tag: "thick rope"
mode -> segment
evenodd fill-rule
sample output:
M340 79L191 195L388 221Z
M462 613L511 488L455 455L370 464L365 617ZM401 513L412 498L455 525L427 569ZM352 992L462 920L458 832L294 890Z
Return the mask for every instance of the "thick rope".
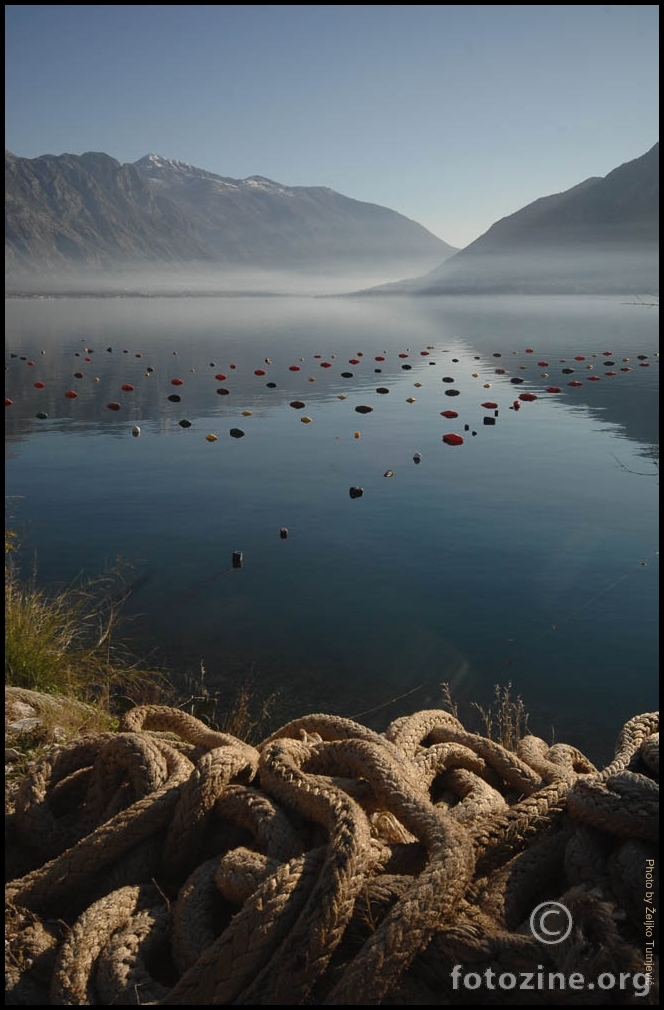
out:
M475 991L451 985L454 966L476 972L644 972L644 872L657 858L658 714L647 712L623 726L612 761L600 771L576 748L527 736L515 752L464 728L450 713L432 710L398 718L381 735L349 719L316 713L293 721L254 747L173 708L141 705L123 716L120 730L54 747L25 775L8 821L9 864L27 868L6 884L6 1003L53 1005L334 1005L461 1004L494 1003L560 1005L561 992ZM564 903L573 915L573 930L559 945L544 945L530 932L530 914L547 899ZM583 992L577 1002L652 1005L659 1000L656 984L645 997L630 990Z

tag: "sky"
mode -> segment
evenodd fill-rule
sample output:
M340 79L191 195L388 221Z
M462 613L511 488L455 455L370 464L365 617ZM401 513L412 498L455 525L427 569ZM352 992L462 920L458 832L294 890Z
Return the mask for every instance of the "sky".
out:
M644 154L659 140L659 5L5 5L5 148L20 157L100 151L125 164L152 152L232 179L261 175L288 186L324 186L355 199L390 208L419 223L452 246L463 248L500 219L544 195L560 192Z

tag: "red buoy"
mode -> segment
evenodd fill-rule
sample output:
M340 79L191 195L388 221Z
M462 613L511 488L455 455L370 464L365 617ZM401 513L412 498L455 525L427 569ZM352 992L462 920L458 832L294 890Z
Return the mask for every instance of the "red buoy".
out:
M294 365L289 366L289 368L290 371L295 372L300 371L300 366Z
M596 382L601 380L599 376L589 376L588 379L588 381Z
M443 434L442 439L445 443L449 445L454 446L462 445L464 441L463 437L458 434L454 433Z
M403 359L408 358L408 354L403 352L401 353L399 353L398 357Z
M254 374L258 376L264 376L267 372L263 369L254 369Z
M124 391L133 391L134 389L133 385L129 384L123 384L120 388Z
M13 405L13 401L9 398L5 398L5 407L7 407Z
M550 362L546 361L542 360L542 361L537 362L538 367L548 367L549 363Z
M536 400L537 398L536 394L529 392L525 392L519 395L519 399L526 402L531 402Z
M171 380L171 384L175 386L179 386L183 385L183 380L179 379L180 378L176 378Z
M72 390L69 390L65 392L65 397L72 399L77 397L78 396L77 392Z
M382 355L378 355L374 357L376 361L384 361L385 359L386 358Z
M526 348L525 351L525 353L530 354L534 353L534 349L530 348Z
M557 386L549 386L551 387L547 387L546 391L550 393L559 393L561 392L561 388Z
M568 386L573 387L579 387L583 384L581 381L577 380L573 380L568 383Z
M483 403L482 402L481 406L488 409L494 409L498 408L498 404L496 402L492 401L487 401Z
M40 389L45 388L45 384L40 381L38 381L34 383L34 387L38 389Z
M328 368L332 367L330 362L324 361L322 362L321 363L321 367L324 368Z
M219 381L224 381L227 377L224 373L219 373L215 375L215 379Z
M441 416L450 419L457 418L459 415L457 411L453 410L445 410L441 412Z
M581 355L576 355L578 356L575 356L574 360L578 361L582 361L585 360L585 356Z
M116 411L120 409L121 409L121 404L117 402L113 401L114 402L109 402L107 405L107 409L113 410Z
M350 360L349 358L349 363L353 364L354 365L358 365L360 362L358 358L351 358Z

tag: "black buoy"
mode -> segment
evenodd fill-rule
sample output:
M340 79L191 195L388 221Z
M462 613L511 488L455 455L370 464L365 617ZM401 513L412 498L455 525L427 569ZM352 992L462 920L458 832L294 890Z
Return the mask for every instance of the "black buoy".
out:
M289 535L289 533L288 528L284 527L281 527L279 533L281 539L287 539Z
M349 489L349 496L353 499L359 498L363 496L364 492L363 488L354 486Z
M231 437L238 439L244 436L245 432L241 429L235 427L230 429L229 433Z
M232 554L232 566L234 569L238 569L242 568L243 562L243 553L240 551L234 551Z

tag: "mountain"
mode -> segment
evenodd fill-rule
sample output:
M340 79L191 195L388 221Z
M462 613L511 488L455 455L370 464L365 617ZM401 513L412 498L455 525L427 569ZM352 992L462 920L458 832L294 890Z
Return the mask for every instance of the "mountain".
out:
M366 264L397 276L421 273L457 251L415 222L384 207L357 201L322 187L288 187L258 176L242 180L229 179L151 154L133 164L122 164L104 153L48 155L26 160L7 152L5 156L5 278L59 272L69 276L133 267L249 267L270 270L346 267Z
M349 262L373 262L377 256L382 260L415 262L453 255L457 250L438 239L420 225L385 207L352 199L325 187L289 187L258 175L241 180L218 176L177 161L168 160L155 155L148 155L133 164L148 183L154 195L165 196L184 213L221 261L248 265L306 267L314 260L344 265Z
M431 294L501 292L508 293L555 293L650 292L659 289L659 145L655 144L646 154L615 169L604 177L589 178L567 191L541 198L497 222L475 241L423 277L371 289L383 293Z

